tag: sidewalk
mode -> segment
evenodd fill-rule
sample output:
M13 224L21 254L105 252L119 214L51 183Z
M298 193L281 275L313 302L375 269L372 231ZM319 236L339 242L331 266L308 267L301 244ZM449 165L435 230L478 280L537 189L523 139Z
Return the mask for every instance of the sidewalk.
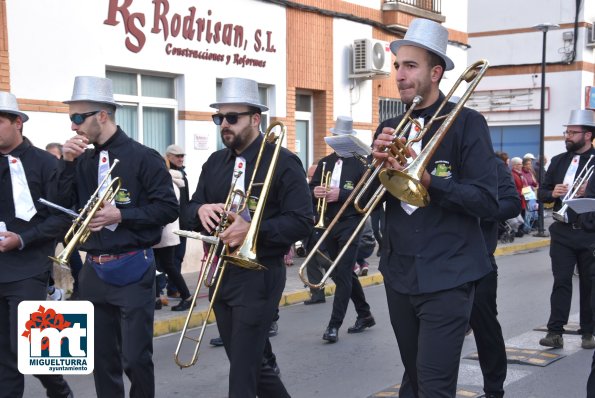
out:
M173 312L170 308L177 303L180 299L169 299L169 306L165 306L160 310L155 310L154 336L177 332L183 328L188 312ZM287 268L287 279L285 289L280 304L282 306L303 302L309 298L309 290L305 288L298 275L298 270L304 259L294 256L294 265ZM513 242L504 244L499 243L495 253L496 256L508 255L523 251L549 246L550 237L534 237L532 233L519 238L515 238ZM190 325L195 328L203 323L209 303L206 297L208 289L203 286L199 295L198 303L193 312ZM384 283L382 276L378 270L379 258L374 253L368 260L370 266L368 275L359 279L363 287ZM199 272L189 272L183 274L191 292L195 291ZM335 285L330 280L324 291L327 296L334 294ZM551 222L551 218L546 215L544 228L546 233ZM215 321L212 313L209 322Z

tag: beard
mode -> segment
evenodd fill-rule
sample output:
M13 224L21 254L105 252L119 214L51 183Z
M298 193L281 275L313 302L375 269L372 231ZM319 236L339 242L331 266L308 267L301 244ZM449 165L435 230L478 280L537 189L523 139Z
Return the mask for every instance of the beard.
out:
M228 128L221 129L221 137L222 141L226 147L234 151L239 150L243 150L247 143L247 138L251 130L251 126L247 126L237 133L232 130ZM225 134L231 134L226 137Z
M579 150L585 146L586 141L583 134L583 138L579 141L578 142L568 141L568 139L565 143L567 151L570 152L575 152Z

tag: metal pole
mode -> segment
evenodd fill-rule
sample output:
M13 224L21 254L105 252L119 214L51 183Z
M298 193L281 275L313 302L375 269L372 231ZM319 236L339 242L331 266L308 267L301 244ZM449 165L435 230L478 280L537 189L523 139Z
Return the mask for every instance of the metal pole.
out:
M541 95L540 118L540 143L538 164L539 166L539 172L538 181L539 187L541 187L544 179L544 139L545 135L544 131L545 91L546 56L546 38L548 29L544 27L543 34L542 54L541 77ZM542 201L538 201L538 228L537 233L533 236L542 237L549 236L545 233L544 226L544 205Z

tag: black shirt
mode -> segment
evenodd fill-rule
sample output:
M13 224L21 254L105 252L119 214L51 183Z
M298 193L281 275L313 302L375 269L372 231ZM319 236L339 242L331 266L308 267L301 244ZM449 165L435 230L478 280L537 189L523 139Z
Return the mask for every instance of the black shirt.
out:
M401 202L387 192L384 197L386 201L386 215L385 246L379 267L387 284L396 291L405 294L429 293L452 288L481 278L492 270L479 222L480 218L492 216L498 212L497 194L498 184L496 161L486 121L481 114L468 108L463 108L426 166L432 178L428 192L431 199L429 205L409 215L401 208ZM414 112L414 117L424 117L426 124L445 97L441 92L439 99L430 107ZM384 121L378 128L376 134L380 133L384 127L396 127L401 117ZM422 143L424 148L439 126L437 121L423 138ZM452 109L454 104L446 103L443 113Z
M349 158L342 158L341 175L339 187L340 191L338 201L327 204L327 209L325 215L328 220L332 220L336 215L357 184L367 169L361 161L354 157ZM335 152L320 160L309 184L312 195L314 188L321 185L322 172L323 162L326 162L325 173L331 172L331 177L337 161L340 158ZM355 206L351 205L342 213L342 218L352 217L361 215L356 211ZM318 199L313 197L314 205L315 210ZM363 202L361 206L366 205Z
M171 176L165 166L164 159L154 150L131 139L118 127L117 131L104 145L88 150L72 162L62 160L60 165L59 190L62 204L67 207L75 206L82 209L98 186L98 166L100 151L108 149L110 164L117 158L120 162L113 170L111 178L120 177L122 184L120 191L115 199L115 204L121 213L122 220L113 232L105 228L91 234L87 242L82 245L81 249L93 255L122 253L149 248L160 241L163 226L173 221L178 217L179 205L173 189Z
M29 222L15 218L15 208L13 198L11 176L7 157L0 155L0 221L6 222L7 230L19 234L25 246L21 251L17 249L0 254L0 283L23 280L40 274L49 271L52 263L48 256L55 256L56 238L64 236L64 226L68 221L68 216L62 215L39 203L39 198L55 201L55 197L57 185L57 159L47 152L33 146L26 137L23 142L9 154L20 159L23 165L29 189L37 212Z
M298 157L286 149L281 148L268 196L257 239L257 253L259 258L281 256L287 253L292 243L308 237L313 225L313 218L311 197L303 167ZM196 190L192 197L187 209L187 217L202 228L197 212L203 204L225 203L232 181L236 155L232 150L225 148L212 154L203 166ZM246 166L244 180L244 190L248 188L263 137L259 135L240 155L246 160ZM264 181L274 149L274 144L267 144L254 181L259 184ZM259 197L262 186L253 186L251 196Z

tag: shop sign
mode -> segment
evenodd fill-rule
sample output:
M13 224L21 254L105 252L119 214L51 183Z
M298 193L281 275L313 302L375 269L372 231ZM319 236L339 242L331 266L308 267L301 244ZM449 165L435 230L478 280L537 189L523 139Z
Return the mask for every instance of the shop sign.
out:
M242 25L228 21L222 20L209 9L201 12L194 6L189 7L181 13L171 12L169 0L153 0L153 10L151 15L133 10L134 0L110 0L107 17L104 21L104 25L117 26L122 21L125 35L124 43L129 52L140 53L143 49L150 35L160 36L164 43L164 51L167 55L242 66L266 68L266 60L263 53L275 53L276 49L274 44L272 31L259 28L249 31ZM197 44L209 44L209 49L201 49ZM180 40L184 40L185 45L180 46ZM259 59L258 54L263 54ZM174 38L177 44L173 43Z

